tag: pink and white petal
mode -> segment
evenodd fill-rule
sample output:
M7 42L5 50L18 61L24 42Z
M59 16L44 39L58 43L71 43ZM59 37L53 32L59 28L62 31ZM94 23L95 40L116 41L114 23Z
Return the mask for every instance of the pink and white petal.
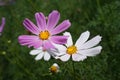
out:
M1 34L4 28L5 24L6 21L4 17L2 18L2 22L0 26L0 32Z
M61 33L62 32L68 29L71 25L72 24L68 21L70 20L64 20L62 23L57 26L51 31L52 35Z
M68 36L67 43L65 45L68 47L73 45L73 42L71 34L69 32L65 32L64 35L67 36Z
M18 37L18 40L21 45L27 45L29 47L33 46L34 48L38 48L42 45L42 41L36 36L23 35L22 35Z
M41 50L44 48L40 47L36 49Z
M30 55L36 55L42 52L43 51L39 49L35 49L30 51Z
M65 62L69 60L70 59L70 55L68 54L66 54L58 58L62 61Z
M82 45L81 49L87 49L95 46L100 42L102 37L98 35L99 36L96 36Z
M29 47L29 48L33 46L35 49L36 49L42 46L42 42L43 41L39 40L35 42L34 42L27 46Z
M37 22L37 26L38 26L40 30L45 30L46 28L46 19L43 13L39 12L41 13L36 13L35 16Z
M38 40L38 37L33 35L22 35L18 37L18 40L21 45L25 43L34 42L36 40Z
M48 17L47 28L48 30L52 30L57 24L60 18L60 13L57 11L55 10L51 12Z
M48 41L44 41L43 44L43 48L46 49L54 49L55 48L53 44L52 44L50 40L46 40Z
M34 34L38 35L40 31L39 31L38 27L34 24L27 18L23 21L23 24L27 30L33 33Z
M67 43L68 36L53 36L49 39L54 43L57 44L62 44L60 45L65 44Z
M73 61L82 61L87 58L85 55L81 55L77 53L75 54L73 54L72 57Z
M44 52L44 60L47 61L51 58L50 54L48 52Z
M84 32L83 32L78 39L75 44L78 48L81 48L83 44L87 41L90 35L90 32L88 31Z
M42 52L38 54L35 58L35 60L41 60L44 54L44 52Z
M80 54L87 56L95 56L101 52L102 47L100 46L98 46L96 47L84 50L80 50L79 53Z

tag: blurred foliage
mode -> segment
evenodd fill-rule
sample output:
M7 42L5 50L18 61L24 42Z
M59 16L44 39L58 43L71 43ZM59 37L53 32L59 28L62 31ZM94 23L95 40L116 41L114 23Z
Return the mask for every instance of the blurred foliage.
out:
M4 16L5 18L6 16L6 23L5 28L2 34L2 36L0 36L0 80L53 80L104 80L120 80L120 27L120 0L15 0L17 1L13 4L9 4L4 6L0 6L0 18ZM70 31L74 39L74 41L76 41L80 34L88 29L91 33L91 37L92 37L98 34L102 36L102 40L101 44L103 47L101 54L87 59L82 62L75 62L74 65L75 69L75 73L73 73L72 65L71 61L66 62L62 62L58 60L52 59L51 60L47 62L42 60L38 61L33 60L35 56L33 56L29 55L29 51L34 48L28 48L24 46L20 46L17 39L19 35L26 34L28 34L24 27L22 23L25 18L30 18L34 23L35 21L34 14L37 12L42 12L46 15L47 15L53 10L57 10L61 13L61 17L60 22L64 20L65 19L70 19L72 26L66 31ZM58 63L60 66L61 72L57 74L53 75L49 75L49 68L54 62Z

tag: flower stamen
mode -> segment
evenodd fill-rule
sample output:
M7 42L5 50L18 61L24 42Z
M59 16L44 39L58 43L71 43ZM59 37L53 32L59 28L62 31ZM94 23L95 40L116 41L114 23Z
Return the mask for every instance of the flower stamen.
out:
M56 73L58 69L56 66L52 66L51 65L50 70L52 73Z
M68 47L66 51L66 53L70 54L71 55L76 53L77 51L77 47L73 45L69 47Z
M49 38L50 34L46 29L45 31L41 31L39 35L39 38L42 40L47 40Z

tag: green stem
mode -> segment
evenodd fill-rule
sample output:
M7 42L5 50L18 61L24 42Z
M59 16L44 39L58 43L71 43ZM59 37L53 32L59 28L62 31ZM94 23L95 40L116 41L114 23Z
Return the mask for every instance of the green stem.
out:
M73 72L73 76L74 80L75 80L75 70L74 61L72 61Z

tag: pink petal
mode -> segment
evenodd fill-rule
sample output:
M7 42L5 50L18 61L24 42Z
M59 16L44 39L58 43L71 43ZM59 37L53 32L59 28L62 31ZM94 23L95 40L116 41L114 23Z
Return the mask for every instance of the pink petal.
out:
M37 26L30 21L30 20L26 18L23 22L23 24L27 30L28 30L34 34L38 35L40 31L39 31Z
M52 35L60 33L64 31L70 27L71 23L70 24L69 20L65 20L60 24L56 27L56 28L51 31Z
M2 21L2 22L0 26L0 32L2 32L5 24L5 18L3 16Z
M49 39L52 41L57 44L66 44L67 42L68 36L53 36Z
M55 48L53 44L48 40L46 41L44 41L43 46L44 49L49 49L53 48L54 49Z
M58 22L60 18L60 13L57 11L55 10L51 12L48 17L47 28L49 30L53 29L56 25Z
M43 13L39 12L41 13L36 13L35 16L37 23L38 28L39 26L39 29L44 30L46 27L46 19Z
M22 35L18 37L19 43L22 45L27 45L28 47L32 47L33 45L34 48L38 48L42 45L42 41L36 36L23 35Z

